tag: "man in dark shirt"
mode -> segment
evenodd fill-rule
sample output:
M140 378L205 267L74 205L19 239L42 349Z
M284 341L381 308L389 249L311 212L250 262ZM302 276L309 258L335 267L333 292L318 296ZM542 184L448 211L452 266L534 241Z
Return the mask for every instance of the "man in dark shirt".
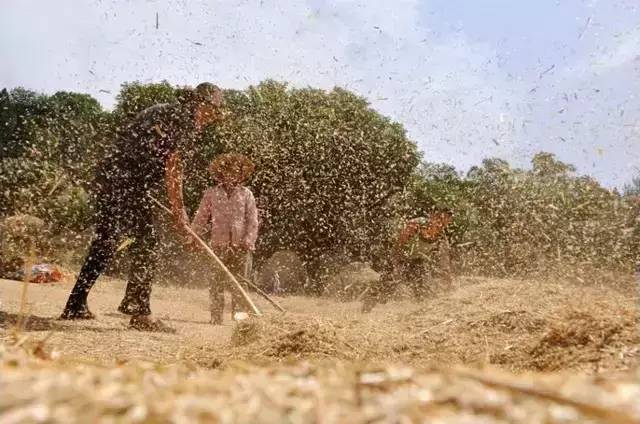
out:
M96 193L97 203L95 236L80 273L62 314L61 319L90 319L94 318L88 307L87 300L90 289L113 257L119 244L125 236L133 237L134 243L129 247L132 258L131 269L124 298L119 308L120 312L131 315L130 326L137 329L155 331L172 331L160 321L151 319L150 302L151 285L157 261L155 253L157 237L153 224L153 204L150 197L162 187L163 180L166 187L174 222L183 235L190 236L185 229L189 223L182 201L182 177L180 153L190 150L198 138L200 130L207 125L220 119L223 98L222 91L215 85L203 82L194 89L180 90L179 101L171 104L158 104L142 111L135 118L118 136L111 151L103 160L96 175Z

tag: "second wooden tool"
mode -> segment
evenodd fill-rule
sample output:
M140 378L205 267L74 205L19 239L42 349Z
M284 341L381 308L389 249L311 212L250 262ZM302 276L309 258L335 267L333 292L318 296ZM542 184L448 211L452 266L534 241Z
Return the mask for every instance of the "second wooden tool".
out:
M246 304L257 317L262 315L260 311L251 299L240 283L239 283L235 277L207 244L186 224L185 228L189 233L216 263L221 268L237 290L238 290ZM169 214L171 214L170 210L155 198L149 195L152 201Z

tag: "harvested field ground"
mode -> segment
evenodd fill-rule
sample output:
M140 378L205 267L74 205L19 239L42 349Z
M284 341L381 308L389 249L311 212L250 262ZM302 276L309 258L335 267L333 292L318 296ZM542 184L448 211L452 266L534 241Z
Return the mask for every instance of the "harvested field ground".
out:
M260 299L257 303L266 314L265 318L215 327L208 324L208 296L205 290L154 287L153 310L179 331L176 335L144 333L126 329L127 319L115 311L125 289L121 281L102 279L93 290L89 303L99 319L87 322L56 321L72 284L28 285L27 310L30 316L17 337L12 329L19 318L22 283L0 280L0 336L5 341L1 372L7 383L0 394L0 422L43 416L68 423L67 418L82 413L82 422L95 421L96 416L159 422L195 419L231 422L401 422L427 416L447 422L595 422L636 422L640 413L632 399L640 394L640 386L633 382L637 368L639 340L637 298L602 287L579 287L567 283L553 282L459 278L453 290L421 303L401 300L377 307L370 315L359 314L359 305L318 298L288 297L277 299L289 312L282 316Z

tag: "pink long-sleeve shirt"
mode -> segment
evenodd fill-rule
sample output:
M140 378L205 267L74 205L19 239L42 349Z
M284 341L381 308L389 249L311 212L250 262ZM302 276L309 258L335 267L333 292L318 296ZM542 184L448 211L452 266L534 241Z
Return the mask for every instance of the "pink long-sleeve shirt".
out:
M230 193L220 186L216 186L206 190L204 194L192 223L193 230L200 234L204 233L208 225L211 233L210 239L212 247L218 247L237 246L244 243L253 251L258 235L258 212L253 194L248 188L240 186L233 188Z

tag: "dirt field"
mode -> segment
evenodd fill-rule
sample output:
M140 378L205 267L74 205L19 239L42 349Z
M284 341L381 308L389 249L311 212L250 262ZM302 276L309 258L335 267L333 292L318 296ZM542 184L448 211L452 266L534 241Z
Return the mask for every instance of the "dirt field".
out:
M389 422L389 412L411 420L425 414L419 392L409 392L403 381L432 390L429 398L444 396L453 386L461 389L447 402L430 411L438 416L447 408L452 422L467 422L463 418L486 416L487 422L586 422L586 416L597 422L636 422L628 415L609 417L607 412L584 412L578 404L565 421L548 416L550 408L533 403L520 405L527 420L518 420L515 409L507 413L504 408L520 401L511 389L496 389L505 403L485 410L486 406L464 407L466 396L484 396L491 384L455 370L462 365L467 370L493 369L488 375L513 379L511 372L533 372L536 380L547 379L556 393L577 393L578 388L593 387L581 396L588 404L617 405L633 414L629 393L640 393L640 386L628 384L637 368L639 349L637 298L602 287L578 287L569 283L459 278L454 290L421 303L398 301L377 307L371 314L361 315L357 304L317 298L287 297L278 299L289 312L283 316L259 299L258 304L267 316L236 325L226 316L225 326L208 325L208 298L206 290L155 287L152 301L154 313L179 331L174 335L137 332L126 328L127 318L115 311L125 289L121 281L103 279L92 292L89 304L99 319L87 322L56 321L72 284L28 285L26 312L30 315L18 336L13 333L19 318L22 283L0 280L2 338L5 342L3 367L14 383L1 407L15 406L24 392L20 385L43 379L52 366L63 367L68 387L92 386L91 403L108 409L101 416L115 413L95 398L109 379L104 376L88 384L86 373L111 373L119 369L129 386L114 385L111 390L126 398L133 386L161 392L173 399L188 379L195 385L185 389L192 397L199 393L211 402L205 413L191 418L213 417L220 422L303 422L337 422ZM240 412L231 407L225 420L224 409L215 409L211 390L231 404L254 399L272 405ZM164 422L169 412L161 412L162 405L146 404L142 421L150 420L152 410L157 422ZM363 378L368 393L358 400L349 384L349 395L342 392L354 378ZM603 386L631 391L592 399ZM315 376L309 388L298 380L301 375ZM23 350L33 352L26 357L15 350L16 337ZM151 383L144 373L152 369L159 380ZM134 414L135 402L118 413ZM335 415L317 417L322 406ZM38 399L34 390L22 403ZM140 365L139 361L154 362L150 369ZM49 413L64 413L50 405ZM214 384L233 384L236 390ZM197 406L204 398L190 398ZM536 410L542 415L529 421ZM268 409L275 415L261 415Z

